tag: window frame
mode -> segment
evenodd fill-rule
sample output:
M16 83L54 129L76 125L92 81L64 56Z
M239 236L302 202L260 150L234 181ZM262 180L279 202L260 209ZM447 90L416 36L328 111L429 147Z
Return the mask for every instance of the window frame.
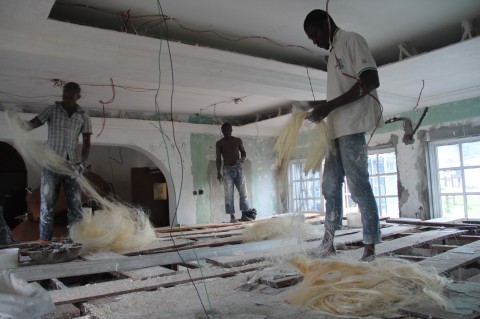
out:
M299 209L295 209L295 201L303 201L314 200L319 199L320 203L320 212L324 212L325 202L321 189L323 174L323 164L321 170L317 173L319 174L318 178L307 178L306 174L303 171L304 166L306 162L306 159L297 159L293 160L290 160L287 175L288 201L288 210L292 212L304 212L309 210L302 208L306 206L301 204ZM300 197L294 200L294 183L305 183L312 181L318 181L319 185L320 192L319 197ZM300 180L293 180L292 177L293 173L292 168L294 164L302 164L302 173Z
M443 139L428 142L427 153L427 166L429 178L429 193L431 212L432 218L443 218L443 213L441 197L443 195L460 195L463 197L464 215L462 218L469 218L468 216L467 195L480 195L480 192L466 192L465 175L465 168L480 168L480 165L472 166L465 166L463 153L462 144L474 143L475 142L480 142L480 136L467 136L467 137ZM462 193L441 193L440 184L439 171L448 169L461 170L462 180ZM449 145L458 145L459 147L460 166L458 167L439 168L438 161L438 153L437 148L440 146L446 146Z
M382 199L392 198L396 198L398 204L397 206L398 216L400 216L399 198L398 187L398 178L399 178L398 174L397 155L395 147L385 147L381 148L368 149L367 153L367 157L374 155L377 156L377 174L373 174L369 172L369 180L373 191L373 185L370 181L371 178L377 178L379 188L381 184L380 181L380 177L385 176L396 176L397 183L396 188L396 194L392 195L380 194L380 188L379 190L379 194L377 197L374 193L375 200L376 198L379 216L387 216L389 212L383 212L380 204ZM379 173L378 166L378 155L382 154L386 154L388 153L393 153L395 158L395 172L389 173Z

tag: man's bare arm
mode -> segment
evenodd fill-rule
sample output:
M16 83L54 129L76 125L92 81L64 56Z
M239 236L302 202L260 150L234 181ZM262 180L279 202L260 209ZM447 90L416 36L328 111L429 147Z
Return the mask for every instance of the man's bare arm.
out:
M37 128L43 125L43 124L38 117L34 117L32 120L28 121L26 121L27 129L29 131Z
M240 162L243 163L245 162L246 156L246 152L243 145L243 142L240 138L239 141L239 150L241 155Z
M221 183L223 179L223 176L221 175L222 159L220 143L218 141L216 144L216 162L217 174L217 178Z

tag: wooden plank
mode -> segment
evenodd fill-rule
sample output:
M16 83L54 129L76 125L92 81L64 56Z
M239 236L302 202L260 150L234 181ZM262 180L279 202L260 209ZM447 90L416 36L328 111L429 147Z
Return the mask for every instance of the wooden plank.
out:
M451 222L426 221L418 220L420 219L403 218L393 219L395 218L391 218L385 221L388 223L401 224L415 225L420 226L447 227L450 227L466 229L475 229L480 228L480 225L474 224L459 223Z
M269 286L273 288L281 288L291 286L296 284L302 281L303 279L303 275L299 274L283 274L281 275L274 275L266 277L261 277L260 280L261 283Z
M477 275L469 278L465 281L472 282L479 282L480 284L480 274Z
M243 230L244 228L244 224L240 225L234 224L233 226L218 228L205 228L197 230L186 231L173 233L157 233L157 237L160 238L169 238L173 236L174 238L178 237L182 237L201 234L210 234L217 233L234 230Z
M411 235L404 237L380 243L375 246L376 254L378 256L383 256L395 253L395 252L400 250L423 245L434 241L457 236L467 232L467 230L444 229L442 230L433 230L420 233L415 233ZM363 253L363 247L358 249L343 252L342 256L343 255L349 256L350 258L357 259L361 258Z
M432 303L419 303L403 308L399 312L408 316L413 316L418 318L439 319L478 319L480 316L480 305L478 301L480 300L480 283L472 282L467 282L463 283L453 283L447 286L446 293L452 306L444 310L433 306Z
M431 246L430 244L430 249L438 251L446 251L459 247L458 245L448 245L432 244Z
M451 271L480 260L480 239L479 241L473 242L448 251L429 258L423 261L419 262L419 264L424 266L431 267L435 268L439 274L447 273Z
M212 268L190 270L190 275L186 272L178 272L177 274L165 277L152 278L148 280L136 280L126 279L94 284L72 288L65 291L49 291L55 305L83 302L104 297L114 296L134 292L157 289L157 288L174 286L180 284L216 277L228 277L240 273L257 270L268 265L265 264L258 264L256 265L250 265L242 267L227 269L210 269Z
M281 249L275 249L261 250L243 255L212 257L205 257L206 261L215 265L223 267L234 267L264 260L270 258L276 258L290 254L298 253L309 250L315 249L319 246L319 242L310 242L299 245L292 242L289 243L284 240ZM355 233L335 238L335 245L337 248L346 244L359 243L363 241L363 236L361 232L357 232ZM396 226L382 229L382 237L387 237L399 233L411 230L416 227L408 226Z
M153 277L169 275L176 272L175 271L164 267L158 266L148 267L140 269L127 271L112 272L113 275L120 278L127 277L135 279L143 279ZM105 260L119 258L127 258L129 257L113 252L107 251L105 252L95 252L81 257L85 260Z
M64 263L28 266L12 269L12 271L17 277L27 281L33 281L54 278L60 278L116 271L125 271L149 267L181 263L187 261L194 261L198 259L203 259L207 257L235 255L262 250L279 248L283 246L284 240L267 240L269 241L256 242L217 247L200 248L193 251L193 249L139 256L134 256L126 258L117 258L108 260L76 261Z

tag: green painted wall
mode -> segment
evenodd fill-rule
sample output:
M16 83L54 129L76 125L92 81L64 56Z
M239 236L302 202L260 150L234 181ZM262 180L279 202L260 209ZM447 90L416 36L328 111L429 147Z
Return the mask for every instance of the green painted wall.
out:
M249 191L249 196L250 206L256 208L258 212L258 216L267 216L276 213L277 206L275 172L275 168L276 160L273 153L273 146L276 138L267 137L237 136L234 131L234 136L242 138L251 169L247 180L251 179L251 191ZM216 183L216 174L214 169L212 169L212 163L215 159L215 143L221 138L220 134L216 135L206 134L191 134L190 141L190 145L192 165L191 170L193 177L193 190L203 189L204 194L195 196L196 200L196 222L199 224L211 222L212 215L210 198L216 198L219 196L211 196L209 183ZM220 207L223 211L223 197L220 198L221 203L215 203L214 207ZM215 175L215 176L209 176L209 172ZM216 214L225 212L215 212ZM237 211L238 218L240 216Z
M191 134L190 143L192 165L191 169L193 177L193 189L196 190L202 189L205 194L196 196L196 223L199 224L210 223L210 192L208 182L208 166L210 161L210 157L215 154L215 144L218 139L218 136L205 134Z
M430 107L428 112L421 125L421 126L433 125L456 121L464 120L476 117L480 117L480 97L469 99L448 103L438 105ZM396 131L403 130L402 126L402 122L397 122L388 124L381 128L377 129L376 133L388 133ZM398 117L405 117L410 118L415 126L424 109L422 108L400 114Z

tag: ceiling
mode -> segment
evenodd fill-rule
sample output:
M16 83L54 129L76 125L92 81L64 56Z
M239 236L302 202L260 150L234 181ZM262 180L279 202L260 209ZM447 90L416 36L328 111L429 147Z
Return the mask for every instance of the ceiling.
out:
M61 81L74 81L80 83L84 92L80 104L91 111L94 116L101 116L103 101L107 116L138 118L169 118L171 114L178 121L210 123L217 117L244 124L256 121L258 125L278 127L277 115L286 114L293 100L308 100L325 98L326 75L322 56L326 53L313 45L304 34L302 24L306 14L314 8L325 9L325 1L292 0L168 0L158 1L106 0L0 0L0 101L1 105L14 104L32 112L59 99ZM472 36L478 34L480 0L330 0L328 10L341 28L358 32L366 38L378 64L381 84L379 92L386 117L407 111L416 105L423 81L425 85L419 106L428 106L480 96L480 36L462 41L462 20L472 19ZM399 43L408 42L409 51L417 53L399 61Z

